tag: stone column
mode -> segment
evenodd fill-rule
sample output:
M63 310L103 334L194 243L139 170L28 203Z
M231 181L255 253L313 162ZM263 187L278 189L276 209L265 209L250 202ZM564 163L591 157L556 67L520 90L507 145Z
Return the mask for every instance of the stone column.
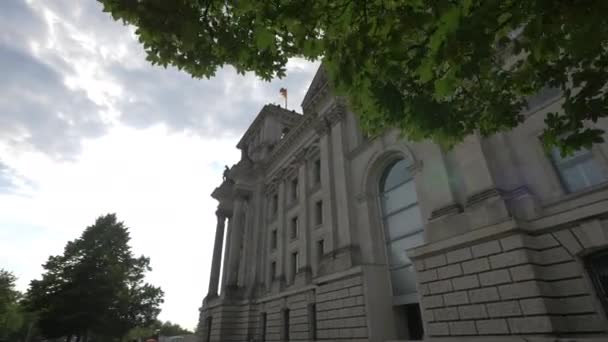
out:
M224 243L224 255L222 263L223 263L221 283L221 290L223 294L226 290L227 284L227 276L229 265L230 246L232 239L232 233L234 229L232 216L228 216L228 222L226 230L226 237Z
M225 223L226 217L224 213L219 210L216 211L217 221L214 246L210 279L207 297L217 296L218 292L219 281L220 273L220 267L222 252L224 236Z
M233 287L237 285L239 265L239 259L241 251L241 245L243 237L244 225L244 216L245 200L243 197L237 196L234 201L233 212L231 223L231 239L229 242L230 245L228 259L228 266L226 270L226 287Z

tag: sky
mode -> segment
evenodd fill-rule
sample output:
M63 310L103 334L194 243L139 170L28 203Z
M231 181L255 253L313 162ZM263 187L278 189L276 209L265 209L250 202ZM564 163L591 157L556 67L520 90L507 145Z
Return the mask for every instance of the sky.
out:
M216 203L209 195L221 181L224 166L236 163L240 155L235 145L265 103L283 103L278 91L283 86L289 90L290 109L300 110L299 105L319 64L295 59L289 61L285 79L265 82L251 74L239 75L230 67L222 68L211 80L197 80L173 68L150 66L132 28L115 21L94 0L0 0L0 267L13 272L18 278L18 289L25 292L31 279L40 278L43 264L50 255L61 254L66 243L74 239L101 214L114 213L129 227L134 254L150 256L152 269L146 280L164 289L165 299L160 317L194 330L198 317L198 309L207 290L216 222L215 213Z

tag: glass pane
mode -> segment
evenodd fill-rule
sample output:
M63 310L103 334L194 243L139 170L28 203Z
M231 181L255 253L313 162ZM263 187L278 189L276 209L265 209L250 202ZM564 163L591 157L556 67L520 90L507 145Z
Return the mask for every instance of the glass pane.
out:
M410 266L390 271L391 275L391 279L393 290L393 295L397 296L416 292L416 282L414 270L413 266Z
M406 160L402 159L392 165L388 171L384 171L386 172L381 185L381 191L383 192L390 189L407 180L411 178L410 174L406 167L410 166Z
M387 217L384 222L387 240L393 240L416 231L422 229L422 221L420 211L417 205Z
M604 182L608 180L608 176L602 170L600 166L595 159L591 158L583 162L582 162L580 166L585 177L587 182L588 186L596 185Z
M381 199L383 211L383 217L401 208L403 208L417 202L417 196L414 181L410 181L389 191L381 194Z
M563 168L560 170L563 182L564 182L569 192L575 192L584 188L587 186L584 178L580 168L576 165L568 168Z
M554 161L558 164L566 163L571 162L575 160L580 158L591 157L591 155L590 150L586 149L581 149L576 151L571 155L562 157L560 152L558 148L553 148L551 152L552 157Z
M391 242L387 244L388 255L389 259L389 264L392 266L397 266L401 265L410 264L411 260L407 256L407 250L419 246L424 243L424 238L422 232L397 240Z
M589 158L571 166L558 168L563 180L569 192L575 192L591 186L605 182L607 180L608 176L603 173L600 167L594 159Z

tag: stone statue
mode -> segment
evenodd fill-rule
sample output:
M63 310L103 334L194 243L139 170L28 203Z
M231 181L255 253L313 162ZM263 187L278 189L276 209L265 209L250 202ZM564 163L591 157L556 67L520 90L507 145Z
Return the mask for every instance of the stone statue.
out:
M229 179L228 175L229 176L230 169L226 164L223 174L223 181L225 181L229 180Z

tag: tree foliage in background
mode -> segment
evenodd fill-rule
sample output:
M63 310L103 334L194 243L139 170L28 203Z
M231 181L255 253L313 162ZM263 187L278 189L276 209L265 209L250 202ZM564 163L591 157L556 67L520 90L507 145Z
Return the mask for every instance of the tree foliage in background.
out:
M130 330L126 337L126 341L137 340L145 340L152 337L163 336L175 336L180 335L193 334L193 332L183 328L178 324L174 324L169 321L163 322L159 320L156 320L150 324L146 326L139 326L134 328Z
M189 334L193 334L193 332L181 327L179 324L175 323L171 323L170 321L167 321L162 323L159 329L160 335L165 336L172 336Z
M607 116L608 45L608 2L593 0L560 1L544 0L435 0L317 0L221 0L99 0L114 18L133 25L151 63L164 66L173 65L197 77L212 77L220 66L231 65L240 73L252 71L265 80L284 76L286 63L290 57L302 57L312 60L322 59L337 92L347 97L353 110L359 114L363 128L373 135L396 126L412 139L430 138L449 147L475 131L485 135L513 128L525 119L521 114L527 103L526 99L547 86L561 89L564 99L561 111L547 115L544 137L547 145L559 145L565 153L602 141L602 131L585 125ZM508 56L517 56L516 61L505 61Z
M23 326L24 320L24 315L19 302L21 295L15 288L16 277L10 272L0 268L0 340L5 340L13 337L20 331Z
M122 337L133 327L148 325L156 319L163 296L161 289L144 282L145 272L151 270L149 259L143 256L134 257L129 244L130 238L127 228L111 213L97 219L94 225L87 227L78 239L68 242L62 255L51 256L43 266L45 270L41 280L32 281L26 299L28 309L38 313L38 326L43 336L51 338L70 336L81 338L93 337L105 341Z

